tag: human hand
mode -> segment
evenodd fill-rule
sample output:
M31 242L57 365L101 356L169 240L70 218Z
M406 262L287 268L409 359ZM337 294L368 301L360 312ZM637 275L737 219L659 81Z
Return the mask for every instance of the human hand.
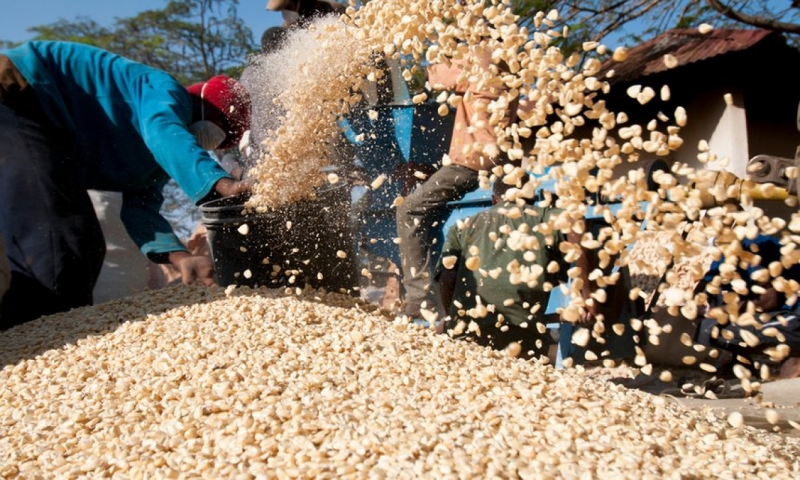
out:
M581 312L580 317L576 322L577 325L585 326L589 326L593 324L597 319L598 315L595 311L595 306L590 307L588 306L583 308Z
M241 181L236 181L230 178L222 178L215 184L215 189L221 196L226 197L233 196L241 193L250 191L250 186L248 183Z
M169 256L170 262L178 269L181 274L182 282L187 285L199 285L212 286L217 284L214 276L215 272L212 259L204 255L193 255L187 252L172 252Z

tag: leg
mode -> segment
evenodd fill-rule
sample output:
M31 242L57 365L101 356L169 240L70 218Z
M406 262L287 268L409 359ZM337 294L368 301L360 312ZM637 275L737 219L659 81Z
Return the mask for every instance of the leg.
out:
M4 172L0 177L0 232L4 242L12 276L10 287L0 306L0 329L4 329L44 315L91 304L93 288L101 268L105 251L105 244L98 220L87 192L73 177L74 162L70 162L71 144L43 122L17 113L6 105L0 104L0 168Z
M401 242L399 246L403 272L403 282L405 289L405 304L404 313L418 318L420 305L425 301L429 307L437 304L437 300L430 290L431 281L430 277L431 263L430 255L432 223L439 221L441 226L448 210L447 203L461 198L479 185L478 172L465 167L456 165L443 167L428 178L428 180L411 193L397 209L397 221L398 235Z
M526 359L536 359L543 356L547 358L549 349L551 343L549 333L541 334L534 328L524 328L514 325L506 325L510 328L505 332L491 324L482 323L480 327L480 336L473 332L468 333L464 335L463 339L468 339L479 345L501 351L507 349L511 343L517 343L520 347L519 353L515 358Z
M778 311L770 313L771 319L763 324L758 328L754 326L721 325L714 319L704 319L700 321L695 336L695 342L703 345L728 351L733 355L734 362L742 363L754 373L758 373L752 363L751 358L756 355L763 354L766 349L775 347L781 344L788 346L790 350L789 355L794 356L800 354L800 318L796 312L790 311ZM749 337L757 339L759 344L750 345L746 343L742 334L745 330L750 333ZM778 335L764 335L763 331L768 328L777 329Z
M707 318L700 321L695 337L695 342L703 345L728 350L736 354L746 356L761 353L764 349L774 347L782 343L786 344L793 353L800 353L800 318L797 313L788 311L778 311L770 314L772 319L759 327L753 326L741 326L729 324L721 325L715 320ZM742 334L745 330L749 332L752 338L758 339L759 344L751 346L746 343ZM764 335L763 330L769 328L775 328L784 339L780 341L777 336Z
M800 313L796 311L778 311L771 314L771 319L763 324L763 328L756 333L764 347L773 347L782 343L788 346L790 350L790 356L800 356ZM775 336L769 336L762 334L763 330L768 328L773 328L778 331L780 339Z

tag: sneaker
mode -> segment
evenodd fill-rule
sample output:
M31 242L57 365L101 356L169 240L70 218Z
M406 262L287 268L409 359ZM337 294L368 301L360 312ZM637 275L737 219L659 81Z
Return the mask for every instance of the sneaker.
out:
M414 318L410 321L415 324L423 327L428 328L430 327L430 323L422 318Z

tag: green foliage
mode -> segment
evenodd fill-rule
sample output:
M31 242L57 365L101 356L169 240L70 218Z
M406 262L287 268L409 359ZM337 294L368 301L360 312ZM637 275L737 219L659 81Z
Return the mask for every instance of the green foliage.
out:
M17 43L5 40L0 40L0 51L8 49L15 47Z
M29 30L35 34L34 40L55 40L68 41L93 45L102 48L107 48L113 45L113 33L108 29L101 26L94 21L86 17L79 17L74 21L70 22L62 19L49 25L34 27Z
M217 74L236 74L245 62L247 55L256 51L251 31L237 15L238 0L170 0L164 9L145 11L133 17L117 19L111 27L104 27L87 18L79 18L73 21L61 20L52 24L32 28L36 40L61 40L85 43L109 50L139 62L167 71L183 84L199 82Z

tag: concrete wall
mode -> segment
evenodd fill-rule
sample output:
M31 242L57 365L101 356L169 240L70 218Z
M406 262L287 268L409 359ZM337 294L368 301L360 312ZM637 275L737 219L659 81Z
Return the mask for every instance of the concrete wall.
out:
M794 158L797 147L800 143L800 133L797 128L796 123L798 104L800 100L800 87L785 78L781 78L781 82L766 81L760 84L753 84L745 92L745 106L747 113L748 127L748 139L751 157L760 154L767 154L787 158Z

